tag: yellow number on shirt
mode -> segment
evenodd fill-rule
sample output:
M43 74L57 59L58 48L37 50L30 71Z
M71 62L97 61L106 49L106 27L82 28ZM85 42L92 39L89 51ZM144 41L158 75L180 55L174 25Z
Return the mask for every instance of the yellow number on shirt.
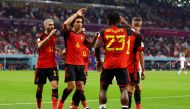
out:
M86 55L86 51L83 51L83 57L86 57L87 53Z
M115 51L113 50L115 49L110 47L115 40L115 36L113 35L106 35L106 39L111 39L109 43L107 44L106 49L108 51Z
M120 40L117 42L121 42L122 44L123 45L119 48L116 48L116 51L120 51L124 49L125 43L125 36L123 35L117 35L119 36L115 36Z
M111 39L109 43L107 44L106 49L108 51L115 51L113 50L117 51L120 51L124 49L125 43L125 35L116 35L118 36L112 35L106 35L106 39ZM115 37L119 40L117 41L122 43L121 47L114 48L110 46L114 43L115 40Z
M54 76L57 76L57 71L56 70L52 71L54 72Z
M53 46L49 46L49 52L54 52L54 47Z
M126 54L130 54L130 38L127 42L127 49Z

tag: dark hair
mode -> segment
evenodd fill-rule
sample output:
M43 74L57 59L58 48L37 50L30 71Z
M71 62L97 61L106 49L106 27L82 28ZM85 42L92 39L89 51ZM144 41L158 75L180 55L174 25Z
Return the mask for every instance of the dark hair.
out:
M71 23L72 28L73 26L73 25L76 19L82 19L82 23L84 24L84 17L82 16L77 16Z
M120 21L120 15L115 11L111 11L113 12L108 13L107 18L109 21L109 25L113 25L119 23Z

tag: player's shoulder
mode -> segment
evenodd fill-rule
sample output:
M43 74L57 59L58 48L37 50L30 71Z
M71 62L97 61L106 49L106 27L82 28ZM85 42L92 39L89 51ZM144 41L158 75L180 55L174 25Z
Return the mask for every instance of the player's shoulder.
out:
M108 29L112 27L109 26L106 26L102 28L101 27L100 32L103 32Z
M45 32L41 32L37 34L37 38L40 38L46 35Z

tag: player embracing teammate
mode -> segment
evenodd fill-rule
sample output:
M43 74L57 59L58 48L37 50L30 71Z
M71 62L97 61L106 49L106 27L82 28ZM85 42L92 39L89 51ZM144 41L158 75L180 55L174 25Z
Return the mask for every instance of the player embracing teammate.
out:
M85 109L87 108L86 100L84 94L84 82L86 81L84 57L88 55L88 51L91 49L94 44L97 37L98 36L98 38L94 47L95 49L95 54L97 61L97 69L101 71L100 82L100 88L99 99L100 109L106 109L107 97L107 91L110 84L115 75L121 94L120 98L122 109L131 109L131 97L133 93L134 93L137 109L141 109L140 101L141 89L140 85L139 64L140 63L142 70L141 76L143 80L145 78L144 71L143 39L140 34L140 30L142 25L142 19L138 17L133 18L132 26L128 25L124 19L118 13L114 11L110 12L107 16L108 26L102 29L99 36L97 34L93 40L94 41L89 41L84 33L82 32L83 28L85 8L82 8L72 15L64 22L62 26L62 30L64 34L66 50L65 53L65 82L67 83L67 87L63 91L63 93L58 106L58 109L62 109L65 101L69 94L75 89L75 92L72 98L73 104L71 107L73 109L78 109L79 102L82 101ZM42 97L43 86L46 82L46 77L51 81L52 87L52 108L57 109L58 95L58 73L55 62L55 42L56 38L54 26L54 22L50 19L44 21L45 32L43 32L37 40L38 43L39 53L38 61L35 78L35 83L38 84L36 95L37 105L38 109L41 109L41 105ZM103 65L100 59L100 48L103 44L105 51L105 57ZM134 92L135 87L136 88L135 93ZM46 63L44 62L49 61Z
M143 40L144 40L142 35L140 35L140 31L142 27L142 18L140 17L134 17L132 20L132 26L138 34L129 35L127 43L128 45L127 55L129 56L127 61L128 63L128 67L127 67L130 79L130 81L128 87L129 106L129 109L131 108L132 100L132 96L134 92L134 96L136 105L136 109L141 109L141 91L140 76L143 81L145 78L144 60L144 55L143 51L144 49L144 45ZM139 69L141 66L142 71L140 75ZM140 66L139 65L140 62Z
M139 70L139 62L141 63L142 71L142 78L144 79L145 75L144 74L144 67L143 46L142 37L140 34L140 30L142 25L142 21L143 20L138 17L133 19L133 21L132 26L128 24L127 23L124 18L120 16L117 12L110 12L107 16L108 26L102 29L95 45L95 53L97 61L97 71L101 71L100 82L100 88L99 99L100 109L106 109L107 97L107 92L109 85L110 84L111 84L114 77L115 75L121 94L120 99L122 107L120 108L125 109L130 109L131 107L131 96L135 87L137 88L135 94L135 98L137 105L137 109L141 109L140 102L140 85L139 80L140 82ZM102 45L102 43L105 50L105 57L103 65L100 59L100 48ZM140 57L140 62L139 60ZM129 85L128 87L126 86Z

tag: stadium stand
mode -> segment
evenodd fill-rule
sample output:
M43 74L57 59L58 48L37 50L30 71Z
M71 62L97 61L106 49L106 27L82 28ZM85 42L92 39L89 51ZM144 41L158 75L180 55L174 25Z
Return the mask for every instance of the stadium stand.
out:
M1 22L0 31L0 54L36 54L36 43L35 39L37 35L43 28L42 21L47 18L53 18L56 23L56 28L60 29L60 25L65 19L79 8L83 6L88 7L88 11L85 16L85 22L88 33L91 36L93 32L97 31L101 28L105 26L106 22L106 18L105 14L111 10L117 10L130 22L132 17L137 16L141 16L143 19L143 32L145 39L145 56L150 57L178 57L180 52L184 52L189 58L190 50L190 41L189 37L190 21L187 19L190 18L190 9L187 7L180 7L174 6L170 3L160 2L157 1L153 3L148 0L144 0L138 1L131 0L127 1L123 0L69 0L55 0L59 2L52 2L50 7L50 3L39 2L13 1L0 1L0 24ZM57 46L64 49L64 39L62 36L61 31L56 32L58 35ZM78 3L78 7L73 7L71 1ZM63 3L59 1L66 1L67 5L61 4ZM163 31L158 33L151 30L157 31L160 29ZM179 34L175 34L171 33L171 31L175 33L179 32ZM115 5L114 9L112 5ZM180 34L183 32L185 34Z

